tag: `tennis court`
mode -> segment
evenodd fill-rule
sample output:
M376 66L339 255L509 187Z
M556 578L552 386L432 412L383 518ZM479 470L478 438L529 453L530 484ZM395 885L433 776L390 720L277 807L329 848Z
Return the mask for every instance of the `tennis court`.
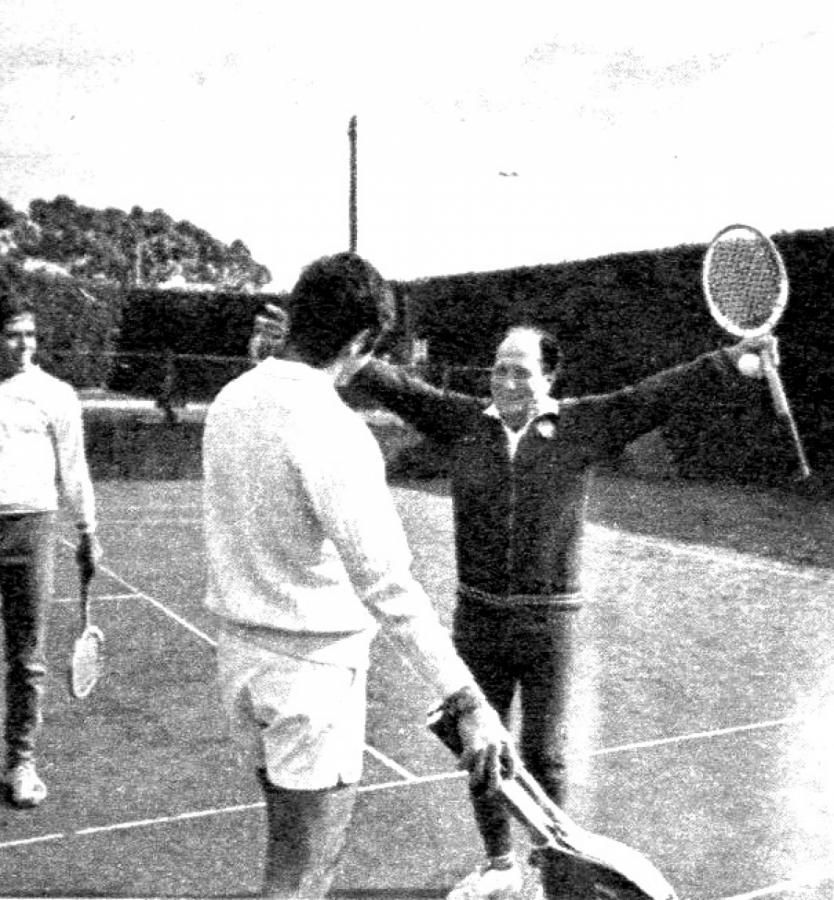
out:
M570 812L581 824L627 842L647 853L688 900L752 900L759 897L820 900L834 896L834 740L834 627L830 505L807 500L784 507L778 497L714 488L710 507L700 507L706 488L602 478L592 494L585 558L593 595L582 614L570 732L572 762ZM35 812L0 806L0 893L7 896L139 896L208 897L252 894L259 890L263 815L256 780L235 758L214 694L211 621L201 607L203 571L199 480L174 482L101 482L97 486L106 562L94 585L94 616L107 636L107 678L86 701L69 700L63 669L78 617L70 546L62 543L50 637L51 671L40 766L51 797ZM335 888L342 897L440 897L480 859L463 780L445 750L421 727L430 697L382 640L374 647L365 777L350 839ZM415 568L448 622L454 593L450 500L441 482L393 488L415 552Z

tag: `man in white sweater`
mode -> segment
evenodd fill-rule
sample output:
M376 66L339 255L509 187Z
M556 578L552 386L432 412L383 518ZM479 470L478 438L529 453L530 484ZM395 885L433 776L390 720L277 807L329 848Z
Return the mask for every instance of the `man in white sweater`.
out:
M43 371L33 360L37 347L35 315L19 273L8 267L0 270L0 523L0 583L7 661L5 734L7 754L6 781L12 803L23 808L39 805L48 792L35 767L36 739L42 720L47 615L52 591L54 559L54 519L59 506L59 484L78 530L77 560L82 578L91 578L101 551L95 536L95 502L85 456L80 403L72 387Z
M390 312L391 297L375 268L353 253L319 259L304 270L291 295L289 336L281 359L269 356L221 390L208 413L204 434L205 522L208 562L207 606L218 615L218 681L235 736L250 747L266 801L268 827L264 895L288 898L323 898L331 882L353 807L362 768L366 706L365 681L371 640L379 626L394 642L446 707L456 713L470 779L495 789L501 770L513 764L510 738L455 652L426 595L410 573L410 552L386 482L381 451L363 421L342 402L335 390L365 361Z

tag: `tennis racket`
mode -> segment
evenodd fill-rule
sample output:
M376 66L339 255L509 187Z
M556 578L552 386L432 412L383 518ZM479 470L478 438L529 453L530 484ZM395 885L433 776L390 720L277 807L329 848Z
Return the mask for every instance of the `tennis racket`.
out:
M549 798L541 787L517 760L512 778L503 778L499 787L502 798L515 818L527 828L537 846L535 857L548 856L553 864L543 867L542 875L545 897L554 896L579 900L678 900L675 890L649 859L635 849L613 839L583 829ZM428 727L457 757L462 749L456 722L452 715L441 709L429 716Z
M89 695L104 672L104 636L101 630L91 623L89 590L90 580L82 577L80 581L80 596L82 615L82 630L80 635L75 641L69 667L69 688L73 697L83 699Z
M783 260L772 240L756 229L745 225L735 224L722 229L710 243L703 261L702 274L703 290L710 313L719 326L736 337L751 338L767 334L773 330L784 312L788 298L788 280ZM801 439L779 374L777 361L769 351L763 350L761 354L762 369L767 381L776 413L786 421L795 447L802 477L807 478L811 473Z

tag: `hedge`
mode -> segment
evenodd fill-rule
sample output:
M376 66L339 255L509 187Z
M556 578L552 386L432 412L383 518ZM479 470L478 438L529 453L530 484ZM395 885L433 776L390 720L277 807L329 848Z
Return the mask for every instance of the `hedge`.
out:
M401 312L400 346L408 346L414 337L429 339L431 376L440 382L451 373L452 387L480 392L486 387L482 369L489 366L499 337L508 325L528 320L556 331L566 351L561 393L576 394L612 390L731 341L711 320L701 294L700 270L706 244L601 257L597 259L394 283ZM77 286L68 280L33 275L30 282L37 304L42 360L47 367L77 386L103 386L152 397L173 380L181 400L209 398L245 365L246 348L256 310L265 302L284 303L286 295L136 290L123 295L99 285ZM785 260L791 287L789 306L779 327L783 377L813 469L834 477L834 307L828 298L834 286L834 229L775 235ZM719 405L713 397L679 410L662 431L682 475L767 482L791 480L796 467L792 448L762 382L750 381L734 400Z
M428 339L432 361L454 365L488 366L502 332L510 325L525 321L545 326L557 334L565 352L565 367L559 391L568 395L612 390L734 340L714 325L702 297L700 273L706 244L637 253L617 254L591 260L426 279L403 285L414 334ZM834 309L828 298L834 287L834 229L775 235L789 274L790 294L788 308L778 328L784 381L812 466L828 479L834 472ZM752 380L733 401L719 405L711 397L678 412L662 432L682 474L694 477L718 477L765 483L790 482L797 468L791 444L782 423L775 418L764 383Z
M113 389L143 396L157 396L167 392L175 402L210 399L223 385L245 368L247 346L256 312L267 302L284 303L285 294L240 294L224 292L193 292L143 289L130 291L124 299L117 349L120 355L110 385Z
M47 370L77 387L105 387L109 381L121 316L121 298L118 292L98 285L91 285L68 278L30 272L25 278L26 289L34 303L38 334L38 361Z

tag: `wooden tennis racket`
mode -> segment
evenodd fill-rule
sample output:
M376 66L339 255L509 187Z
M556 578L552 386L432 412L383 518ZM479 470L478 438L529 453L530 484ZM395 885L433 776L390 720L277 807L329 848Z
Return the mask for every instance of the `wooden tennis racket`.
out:
M558 883L548 884L550 866L543 870L543 883L546 899L550 895L578 900L677 900L677 894L667 880L649 859L637 850L618 841L582 828L548 797L542 788L517 760L512 778L503 778L499 787L502 798L515 818L527 828L538 847L536 854L555 854L558 858L556 867ZM428 726L457 757L462 749L455 718L448 712L441 709L429 715Z
M73 697L79 699L87 698L103 674L104 670L104 636L101 630L91 622L90 609L90 579L81 576L80 581L81 625L82 629L79 637L75 640L69 665L68 676L70 692Z
M788 278L782 257L771 239L751 226L736 224L722 229L712 240L705 255L702 268L702 286L709 311L719 326L736 337L749 338L760 336L772 331L784 313L788 299ZM761 351L760 356L776 413L787 423L797 454L801 477L808 478L811 472L800 436L779 373L777 361L769 351Z

